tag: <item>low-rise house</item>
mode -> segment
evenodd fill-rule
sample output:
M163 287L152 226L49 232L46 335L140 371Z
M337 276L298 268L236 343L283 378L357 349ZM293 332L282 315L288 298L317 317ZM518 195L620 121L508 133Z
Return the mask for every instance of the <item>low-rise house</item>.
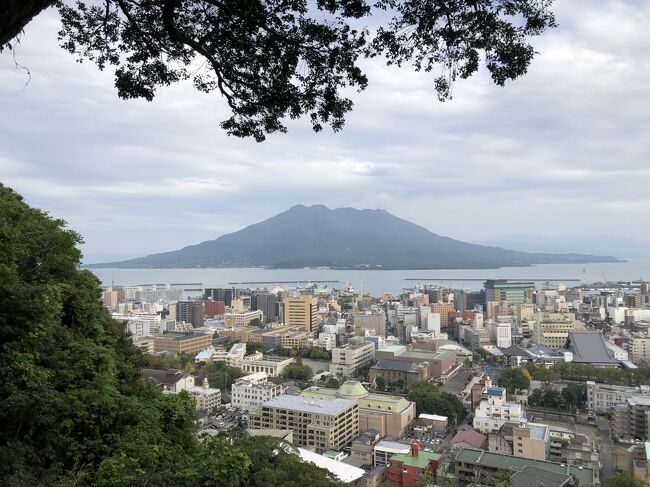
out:
M457 449L468 448L482 448L486 445L487 441L487 437L484 435L471 428L463 431L457 432L455 436L451 440L453 448Z

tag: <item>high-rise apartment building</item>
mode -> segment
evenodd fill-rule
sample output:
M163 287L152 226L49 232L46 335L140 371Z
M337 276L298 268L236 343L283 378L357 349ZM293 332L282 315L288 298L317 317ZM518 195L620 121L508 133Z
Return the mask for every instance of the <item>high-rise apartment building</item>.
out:
M284 322L289 326L299 326L309 334L315 335L318 330L317 320L318 314L318 299L314 296L304 295L293 297L285 297L283 301L284 317Z
M440 316L440 325L444 328L448 327L449 321L449 317L450 313L454 312L455 310L453 303L435 303L430 306L432 313L438 313Z
M199 327L203 326L205 317L203 303L200 301L178 301L176 304L176 321L185 321L186 323L190 323L195 327Z
M263 322L269 322L276 321L278 317L278 298L276 294L268 293L255 293L251 298L251 310L260 310L263 314Z

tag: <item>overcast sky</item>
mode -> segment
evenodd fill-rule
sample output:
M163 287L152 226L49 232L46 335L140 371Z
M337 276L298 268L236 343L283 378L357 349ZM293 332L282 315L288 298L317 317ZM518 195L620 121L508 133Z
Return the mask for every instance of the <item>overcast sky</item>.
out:
M515 232L541 235L626 233L650 241L650 1L559 0L554 8L560 27L535 40L539 53L526 76L502 89L491 84L485 73L455 85L452 102L437 102L431 75L387 68L377 62L364 65L371 84L365 92L354 96L355 108L342 132L313 134L305 120L289 124L289 133L270 136L264 144L227 136L218 126L227 116L225 104L217 95L198 94L187 84L160 90L154 102L118 100L111 72L100 72L90 63L79 64L57 45L58 18L51 12L30 23L15 56L32 74L28 86L26 71L15 66L10 50L0 54L0 180L24 195L29 203L64 219L84 236L87 255L124 256L164 251L214 238L283 211L295 204L324 204L330 207L382 208L440 234L471 241Z

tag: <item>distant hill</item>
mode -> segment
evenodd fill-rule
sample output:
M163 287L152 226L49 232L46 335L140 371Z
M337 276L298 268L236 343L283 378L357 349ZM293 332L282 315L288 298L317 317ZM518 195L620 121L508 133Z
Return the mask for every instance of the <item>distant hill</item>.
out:
M616 257L585 255L576 253L564 254L527 253L468 243L435 234L422 227L395 216L383 210L359 210L351 208L330 209L322 205L307 206L297 205L284 212L236 232L178 250L122 261L88 265L88 267L121 268L239 267L260 266L275 268L329 267L334 268L411 269L494 268L505 266L524 266L532 264L555 263L616 262Z
M481 245L504 247L514 250L526 252L541 252L564 253L578 252L603 255L616 255L621 258L646 257L650 255L650 242L639 240L635 238L619 235L575 235L545 236L521 234L499 236L474 242Z

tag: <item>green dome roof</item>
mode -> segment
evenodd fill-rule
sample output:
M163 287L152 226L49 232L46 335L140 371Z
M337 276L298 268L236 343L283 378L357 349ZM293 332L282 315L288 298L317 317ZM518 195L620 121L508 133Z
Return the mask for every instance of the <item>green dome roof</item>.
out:
M353 380L347 380L341 385L336 394L340 397L349 397L358 398L367 396L368 392L359 381Z

